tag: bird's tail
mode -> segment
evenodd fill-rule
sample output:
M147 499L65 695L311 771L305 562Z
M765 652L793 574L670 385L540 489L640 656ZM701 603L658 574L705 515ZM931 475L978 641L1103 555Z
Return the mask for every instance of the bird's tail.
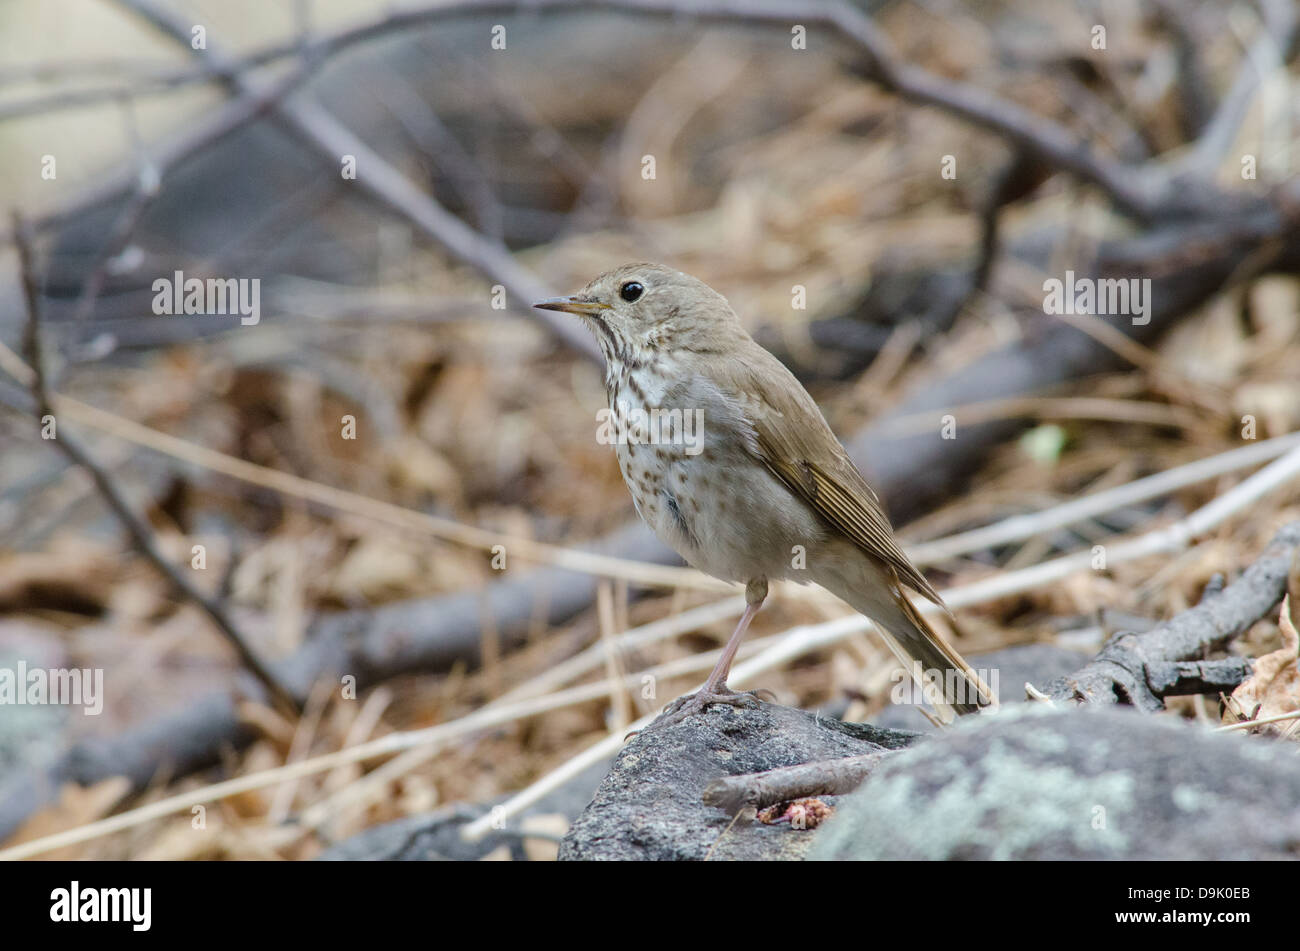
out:
M974 671L964 659L927 621L903 591L898 591L897 603L906 624L897 624L885 631L886 640L899 640L898 648L918 662L922 671L938 671L941 678L943 700L959 715L977 712L982 707L996 706L998 701L993 689ZM896 655L899 651L890 644Z
M874 579L877 583L850 583L838 573L816 579L819 583L876 623L887 645L924 694L949 721L959 715L977 712L982 707L997 706L997 697L992 689L923 617L901 588L896 577Z

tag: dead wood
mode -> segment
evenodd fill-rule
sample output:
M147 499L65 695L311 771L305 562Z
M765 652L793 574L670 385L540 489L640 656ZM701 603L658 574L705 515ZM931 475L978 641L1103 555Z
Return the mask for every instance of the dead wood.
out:
M1277 606L1286 592L1289 570L1300 544L1300 522L1292 522L1281 529L1260 557L1233 584L1208 594L1200 604L1141 634L1123 631L1113 636L1090 663L1072 675L1054 681L1046 691L1053 700L1100 704L1130 704L1148 712L1162 710L1165 696L1191 693L1229 691L1249 673L1249 663L1241 658L1205 662L1205 654L1222 649Z

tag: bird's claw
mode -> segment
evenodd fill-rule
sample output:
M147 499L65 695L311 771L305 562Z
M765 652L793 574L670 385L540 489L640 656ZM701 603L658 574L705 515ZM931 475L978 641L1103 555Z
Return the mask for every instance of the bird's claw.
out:
M738 692L722 687L708 692L702 691L680 697L668 705L660 715L648 728L660 729L681 722L691 716L704 711L710 705L721 704L756 709L761 703L755 692Z

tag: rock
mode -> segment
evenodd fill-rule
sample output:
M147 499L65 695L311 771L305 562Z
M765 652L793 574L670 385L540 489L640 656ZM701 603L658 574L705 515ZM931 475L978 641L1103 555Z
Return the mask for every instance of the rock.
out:
M830 859L1294 859L1300 856L1300 760L1294 744L1257 737L1217 734L1171 717L1116 709L1061 711L1032 703L991 717L970 718L881 765L857 791L843 798L835 814L816 833L809 859Z
M820 718L788 707L762 703L752 709L715 705L699 715L661 729L649 728L633 738L623 749L594 797L560 844L560 860L629 859L669 860L801 858L813 839L811 830L796 830L787 825L766 825L741 820L729 829L732 817L722 810L704 805L701 798L705 785L720 777L761 771L813 761L905 747L917 735ZM837 797L821 797L833 805Z

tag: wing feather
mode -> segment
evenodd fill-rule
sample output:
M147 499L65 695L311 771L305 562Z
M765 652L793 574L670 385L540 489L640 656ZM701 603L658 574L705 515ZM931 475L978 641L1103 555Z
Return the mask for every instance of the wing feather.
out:
M911 562L895 540L893 529L877 496L849 458L810 396L780 362L754 343L751 354L737 365L745 367L738 388L755 433L759 458L779 480L863 551L892 567L905 584L946 609L936 590Z

